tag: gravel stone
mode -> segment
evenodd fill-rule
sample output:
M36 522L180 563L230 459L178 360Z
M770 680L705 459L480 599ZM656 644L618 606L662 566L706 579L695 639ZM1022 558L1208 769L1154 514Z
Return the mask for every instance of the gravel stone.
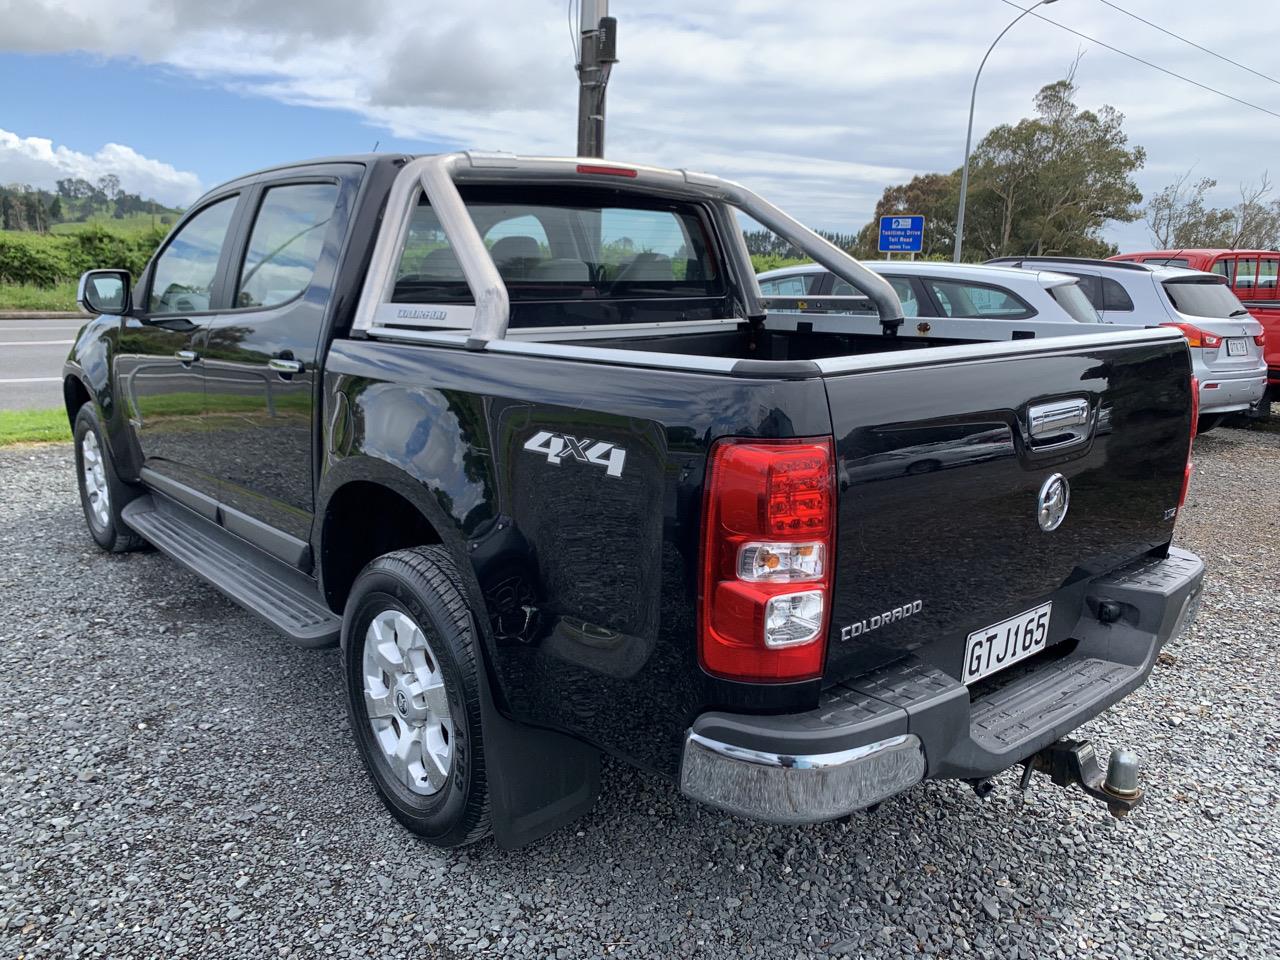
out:
M1273 493L1280 466L1280 431L1218 429L1196 440L1197 472L1176 540L1207 560L1210 581L1199 622L1167 649L1146 686L1079 732L1099 745L1136 748L1149 799L1125 821L1113 821L1102 806L1037 778L1024 806L1010 771L985 803L962 783L927 783L845 822L795 828L756 824L688 803L669 784L606 761L601 798L586 819L530 848L506 853L490 843L446 853L418 843L386 814L361 768L345 721L338 653L297 649L160 554L105 555L91 543L79 510L69 445L0 449L0 670L7 691L0 708L0 958L316 957L700 957L1082 957L1280 957L1280 763L1280 601L1280 510Z

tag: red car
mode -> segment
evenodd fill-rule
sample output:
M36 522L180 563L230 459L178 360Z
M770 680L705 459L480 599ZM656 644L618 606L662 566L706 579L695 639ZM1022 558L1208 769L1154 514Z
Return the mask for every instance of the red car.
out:
M1269 400L1280 399L1280 259L1280 251L1268 250L1193 249L1125 253L1109 259L1167 265L1217 273L1228 278L1236 295L1264 327L1266 339L1264 349L1268 368Z

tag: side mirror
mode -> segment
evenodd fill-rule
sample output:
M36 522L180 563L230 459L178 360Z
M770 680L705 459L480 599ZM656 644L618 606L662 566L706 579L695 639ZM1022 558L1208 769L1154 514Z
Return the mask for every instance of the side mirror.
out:
M122 315L128 313L131 307L131 276L127 270L110 269L86 271L80 278L77 296L77 302L81 310L90 315Z

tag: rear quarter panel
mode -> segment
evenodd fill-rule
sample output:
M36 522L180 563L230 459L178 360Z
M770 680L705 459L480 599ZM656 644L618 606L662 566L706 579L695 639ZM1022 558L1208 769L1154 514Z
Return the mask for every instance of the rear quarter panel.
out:
M696 598L703 478L709 443L720 436L792 437L828 435L832 425L822 381L771 381L357 340L339 340L333 345L326 368L322 500L346 478L395 477L427 493L431 518L466 574L504 709L518 720L568 731L643 766L673 775L682 736L695 714L712 708L779 711L813 706L818 681L769 688L716 681L702 673L696 656ZM544 432L611 444L626 451L621 475L611 476L603 464L552 458L525 445Z

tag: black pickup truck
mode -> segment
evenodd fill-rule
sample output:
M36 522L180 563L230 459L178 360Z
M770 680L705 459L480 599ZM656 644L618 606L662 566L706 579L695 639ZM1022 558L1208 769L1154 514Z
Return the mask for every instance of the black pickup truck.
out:
M1089 745L1061 738L1143 683L1160 648L1196 615L1204 566L1170 542L1189 478L1194 396L1185 338L1166 328L996 342L938 338L906 325L892 287L752 192L715 176L598 161L463 153L426 157L375 155L315 161L263 171L220 186L191 207L135 283L123 270L90 271L81 281L80 304L91 316L65 364L65 394L87 527L104 550L153 545L304 646L341 645L351 727L376 790L402 824L442 847L495 835L504 846L523 844L583 814L597 794L602 750L675 781L684 795L738 814L781 823L835 819L935 777L969 780L982 794L994 775L1020 763L1126 811L1141 799L1133 760L1117 751L1105 780ZM741 232L742 213L783 236L862 292L881 322L854 334L801 301L761 298Z

